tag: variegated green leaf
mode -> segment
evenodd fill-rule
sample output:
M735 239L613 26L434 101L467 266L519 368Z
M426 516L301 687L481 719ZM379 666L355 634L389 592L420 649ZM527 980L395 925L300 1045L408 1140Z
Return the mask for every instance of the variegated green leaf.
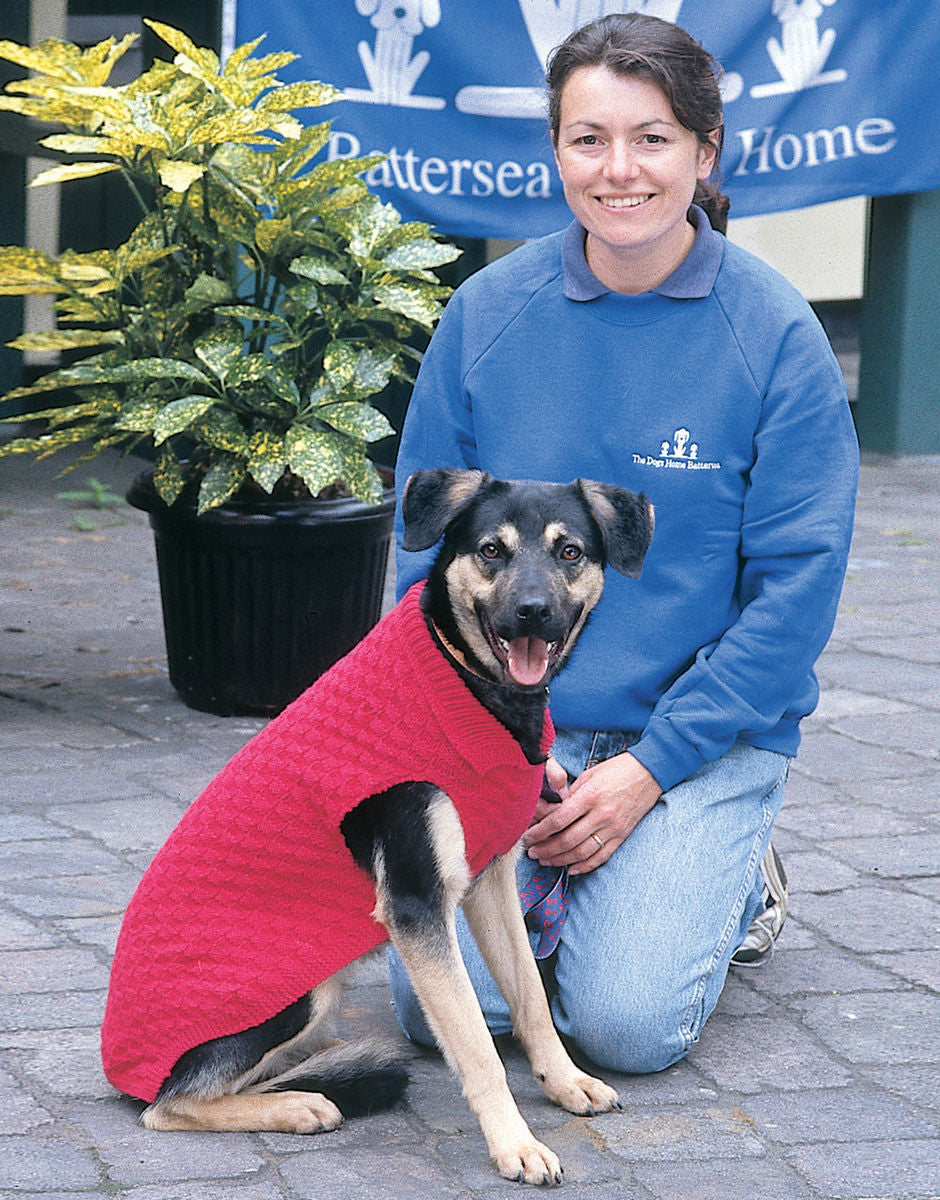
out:
M243 459L229 455L223 455L217 459L206 475L199 489L197 510L200 515L224 503L232 497L244 480L245 474L245 463Z
M164 407L154 423L153 434L155 444L160 445L170 437L185 430L199 417L207 413L217 401L214 397L196 396L189 396L172 401Z
M375 466L362 454L356 454L348 459L344 469L343 479L352 494L365 503L378 504L383 498L383 484Z
M266 35L261 35L253 40L236 47L228 57L225 63L223 74L227 76L234 76L238 75L245 62L264 39Z
M169 447L164 446L158 454L155 465L153 479L154 485L161 498L167 505L171 505L179 496L183 489L185 481L183 470L176 456Z
M193 183L204 175L206 169L204 165L183 161L166 159L158 166L158 174L162 184L177 193L184 193Z
M296 383L291 374L281 364L268 362L263 379L268 388L275 396L296 407L300 405L300 394Z
M201 382L207 382L202 372L190 364L182 361L154 358L144 358L132 362L104 365L97 362L79 364L57 372L61 385L104 383L148 382L154 379L182 379Z
M261 383L270 364L266 356L261 354L242 354L234 361L229 364L227 378L228 386L234 388L244 384L256 384Z
M144 18L145 23L185 61L202 78L213 80L218 74L220 65L218 57L214 52L206 48L199 47L178 29L153 19Z
M49 410L45 419L48 420L50 428L59 428L77 421L83 421L91 417L105 417L109 415L115 415L117 409L114 403L109 401L106 396L96 396L94 400L85 400L78 404L68 405L61 408Z
M259 221L255 229L255 243L261 252L267 254L273 253L283 238L291 232L291 223L289 219L265 219Z
M102 116L120 123L129 119L130 115L126 99L120 90L114 88L95 86L64 86L61 90L64 97L68 102L83 108L87 114L95 118L96 125Z
M29 186L34 187L54 183L59 183L75 179L83 179L102 174L120 170L119 164L90 162L87 163L66 164L49 168L33 178Z
M457 247L427 238L421 238L401 245L381 257L386 266L406 270L428 270L455 260L462 253Z
M29 47L7 40L0 41L0 57L41 74L81 83L83 79L79 66L82 57L76 46L56 39L47 39L35 47Z
M317 410L317 417L328 424L333 428L354 438L360 438L368 442L373 442L394 434L395 430L382 413L368 405L360 402L352 401L321 406Z
M215 328L195 341L194 346L195 353L214 375L224 382L232 369L238 362L242 355L243 343L240 333L230 326Z
M91 330L56 330L24 334L6 344L12 348L25 351L54 351L88 347L108 343L121 343L125 337L120 331L112 330L95 331Z
M324 372L334 392L339 393L351 382L354 377L359 356L359 350L348 342L336 340L330 343L324 354Z
M295 424L289 429L285 439L285 449L290 470L303 478L310 491L315 495L344 477L346 458L342 451L342 443L333 435L312 430L303 425Z
M400 223L400 216L392 205L383 204L374 197L370 196L357 205L345 215L343 223L349 242L349 248L354 257L363 260L370 258L375 245ZM332 166L337 164L324 164Z
M279 173L286 178L297 173L319 153L329 140L331 132L331 123L327 121L305 128L296 139L286 141L271 152L273 161L278 165Z
M290 270L295 274L312 280L322 285L349 285L350 281L347 276L326 259L316 256L302 256L292 260L290 264Z
M215 449L246 459L249 452L248 439L237 417L231 412L223 408L216 406L194 421L190 428L190 435L196 439Z
M254 479L269 494L286 470L287 457L283 437L270 432L258 432L251 436L249 443L249 456L247 468Z
M137 402L123 412L115 423L117 428L130 432L149 433L153 431L156 420L165 407L164 402L154 399L148 399Z
M102 137L57 134L40 139L38 144L47 148L70 154L87 154L106 153L103 149L109 139Z
M373 291L374 300L382 306L416 321L427 328L431 328L443 310L441 304L419 287L402 283L390 283L377 286Z
M228 283L218 277L201 274L185 292L185 312L190 315L200 312L207 308L225 303L232 298L232 293Z
M55 259L37 250L12 246L0 247L0 295L53 294L66 290L61 280L59 267Z
M289 140L296 139L302 131L303 126L294 116L272 114L269 118L269 127L272 132L276 133L282 138Z
M289 328L287 321L277 313L273 313L265 309L250 305L228 305L225 310L227 315L244 320L264 324L274 324L285 328Z
M0 41L0 57L45 75L78 84L101 85L105 83L115 63L137 41L137 34L128 34L118 43L113 37L84 49L57 39L47 39L34 48L26 47L10 41Z
M293 109L303 107L318 107L340 99L344 93L331 85L315 81L303 81L282 86L267 93L259 102L257 108L262 111L273 109L282 112L287 112Z
M80 126L86 123L87 115L81 107L53 97L34 98L29 96L0 95L0 110L13 112L25 116L67 126ZM11 83L7 85L8 91L26 92L25 80L15 84Z
M114 286L119 282L113 277L109 264L110 254L102 255L78 255L66 250L59 260L59 268L62 280L79 290L83 290L89 285L97 287L103 284Z
M268 75L297 60L298 55L289 51L280 51L271 53L245 64L242 70L255 76ZM268 80L269 86L272 81Z

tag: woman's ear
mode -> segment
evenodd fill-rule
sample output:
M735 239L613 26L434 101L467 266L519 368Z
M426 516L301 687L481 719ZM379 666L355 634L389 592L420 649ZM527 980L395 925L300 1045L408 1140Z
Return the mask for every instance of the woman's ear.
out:
M709 132L706 143L700 143L699 156L699 164L696 177L700 180L706 180L714 170L718 157L721 140L722 128L720 127Z

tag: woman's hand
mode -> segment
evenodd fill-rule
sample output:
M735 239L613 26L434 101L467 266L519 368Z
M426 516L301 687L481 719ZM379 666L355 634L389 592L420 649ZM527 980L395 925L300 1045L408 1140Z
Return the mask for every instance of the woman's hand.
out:
M569 785L563 767L550 757L546 764L546 781L562 796L561 803L539 802L534 821L522 841L528 853L542 865L567 866L571 875L585 874L606 862L661 796L661 790L655 779L638 760L628 753L623 753L589 768Z

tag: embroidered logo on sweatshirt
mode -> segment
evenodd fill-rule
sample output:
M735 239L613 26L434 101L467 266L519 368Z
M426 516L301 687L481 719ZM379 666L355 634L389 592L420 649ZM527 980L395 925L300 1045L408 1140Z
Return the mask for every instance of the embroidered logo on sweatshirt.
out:
M660 445L658 455L632 453L634 465L647 466L659 469L700 470L721 470L721 462L700 459L700 448L698 442L693 441L689 430L685 428L677 428L673 433L671 440L663 440Z

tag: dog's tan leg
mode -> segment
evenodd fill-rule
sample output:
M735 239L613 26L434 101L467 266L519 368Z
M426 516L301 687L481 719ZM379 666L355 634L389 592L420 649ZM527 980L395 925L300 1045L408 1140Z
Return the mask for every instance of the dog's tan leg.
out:
M509 1007L516 1035L524 1046L533 1071L549 1098L567 1110L580 1115L591 1115L620 1107L617 1093L605 1083L583 1072L571 1061L554 1027L543 987L527 936L519 902L516 879L516 854L509 854L494 862L477 880L463 900L464 912L471 930L490 971Z
M465 1096L482 1130L491 1157L503 1177L533 1184L559 1183L563 1175L557 1156L534 1137L520 1113L508 1087L505 1071L493 1043L460 952L456 934L455 911L468 882L462 829L455 809L442 793L430 810L429 829L437 863L441 890L434 905L413 906L405 893L393 891L388 882L383 854L375 860L377 903L374 916L385 926L406 967L430 1027L449 1065L459 1075Z
M467 1102L480 1124L491 1157L503 1177L533 1184L559 1183L563 1174L556 1155L533 1136L517 1107L508 1086L505 1071L494 1046L457 945L455 929L448 930L447 945L438 953L429 952L426 941L392 934L393 941L406 966L428 1022L450 1066L459 1075Z
M335 1104L319 1093L285 1092L252 1095L236 1094L208 1099L186 1096L156 1102L143 1112L141 1120L147 1129L165 1131L219 1131L226 1132L267 1131L303 1134L312 1134L337 1129L344 1119Z

